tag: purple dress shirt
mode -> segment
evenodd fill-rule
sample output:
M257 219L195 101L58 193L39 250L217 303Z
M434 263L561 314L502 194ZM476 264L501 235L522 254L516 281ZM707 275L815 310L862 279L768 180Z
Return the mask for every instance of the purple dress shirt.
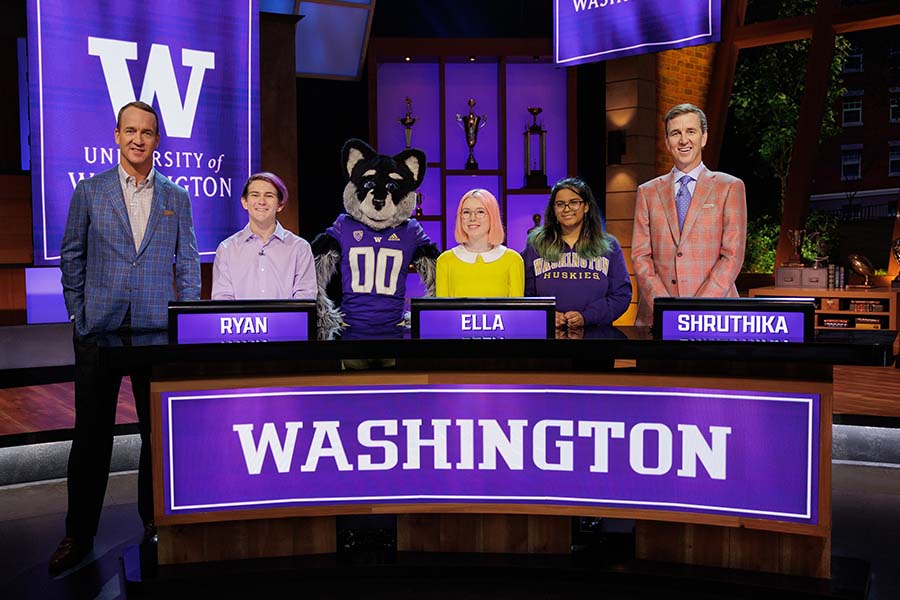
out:
M216 251L211 296L213 300L252 299L316 299L317 290L314 261L309 243L276 223L275 231L266 244L251 231L249 223L243 229L221 242Z

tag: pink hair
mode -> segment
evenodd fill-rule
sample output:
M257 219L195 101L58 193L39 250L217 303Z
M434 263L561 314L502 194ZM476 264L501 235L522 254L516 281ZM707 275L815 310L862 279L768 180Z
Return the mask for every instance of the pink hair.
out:
M487 238L488 243L494 246L502 244L505 234L500 215L499 205L497 200L492 193L484 189L476 188L465 193L459 202L456 217L455 239L458 243L463 244L468 240L468 236L463 227L462 220L462 211L464 202L469 198L474 198L479 201L487 212L487 216L489 225L489 230Z

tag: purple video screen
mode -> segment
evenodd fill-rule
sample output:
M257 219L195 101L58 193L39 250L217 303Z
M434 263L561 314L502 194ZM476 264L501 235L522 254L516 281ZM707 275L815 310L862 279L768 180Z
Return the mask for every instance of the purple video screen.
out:
M720 41L721 0L576 0L554 0L554 48L555 62L563 67L715 42Z
M815 525L818 521L820 399L819 394L695 388L593 386L404 384L324 387L306 386L175 391L162 393L161 448L165 515L285 507L342 505L472 503L645 509L732 516Z
M203 260L211 261L218 244L246 223L246 215L238 201L245 180L259 166L259 33L257 0L157 0L150 11L142 3L121 3L112 11L107 3L60 0L27 0L28 65L34 261L36 266L57 265L70 201L77 182L116 167L120 150L114 138L118 109L131 101L141 100L154 106L159 118L160 143L154 154L154 167L189 192L198 247Z

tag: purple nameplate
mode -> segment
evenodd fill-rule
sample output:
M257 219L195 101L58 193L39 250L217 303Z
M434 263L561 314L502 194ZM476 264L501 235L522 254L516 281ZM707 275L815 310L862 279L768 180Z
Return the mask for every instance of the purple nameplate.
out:
M180 344L302 341L309 340L309 325L307 312L253 312L189 313L177 315L177 331L176 342Z
M727 515L810 524L818 523L818 465L820 401L818 394L782 393L734 390L514 385L387 385L383 386L283 387L166 392L162 393L162 453L165 514L344 504L399 504L470 503L612 507Z
M514 310L489 310L471 309L449 310L445 309L437 310L423 309L417 312L418 318L419 338L424 339L544 339L548 338L547 310L522 309Z
M770 310L766 311L684 310L666 310L662 314L662 340L741 341L804 342L804 316L803 312Z

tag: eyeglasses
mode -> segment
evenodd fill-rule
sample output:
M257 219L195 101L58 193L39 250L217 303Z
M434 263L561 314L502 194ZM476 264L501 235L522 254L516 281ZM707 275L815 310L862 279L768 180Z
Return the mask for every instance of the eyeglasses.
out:
M579 210L584 203L584 201L580 199L577 199L566 202L562 201L558 201L554 202L554 207L556 211L572 210L576 211Z
M487 217L487 211L483 209L476 209L474 210L464 209L460 212L463 219L468 219L475 218L480 220Z

